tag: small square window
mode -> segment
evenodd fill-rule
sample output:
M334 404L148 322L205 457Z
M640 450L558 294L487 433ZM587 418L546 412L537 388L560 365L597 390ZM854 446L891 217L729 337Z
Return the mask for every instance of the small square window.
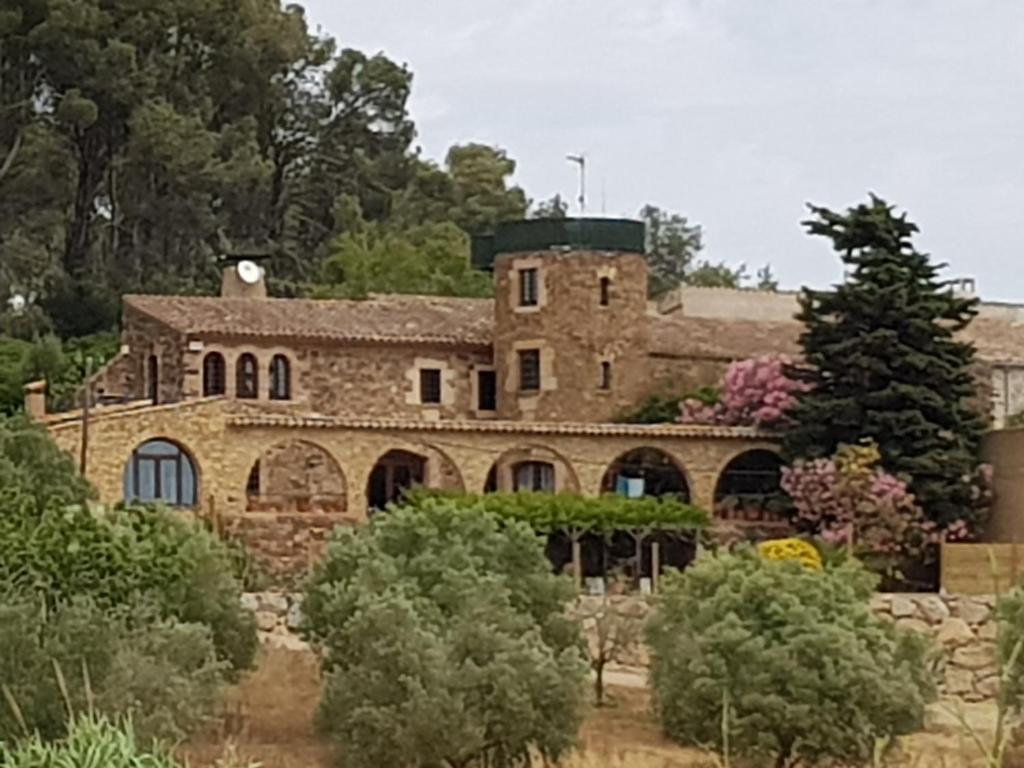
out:
M610 303L610 290L611 280L607 277L602 277L600 280L600 306L608 306Z
M495 371L478 371L478 410L483 411L492 411L496 410L496 402L497 390L496 375Z
M438 369L420 369L420 396L422 404L441 404L441 371Z
M519 280L519 306L537 306L538 302L538 271L535 267L518 270Z
M601 390L610 390L612 385L612 368L610 362L605 361L601 363L600 372L600 381L599 385Z
M533 349L528 350L521 350L519 353L519 389L522 391L535 391L540 389L541 380L540 371L540 354L539 350Z

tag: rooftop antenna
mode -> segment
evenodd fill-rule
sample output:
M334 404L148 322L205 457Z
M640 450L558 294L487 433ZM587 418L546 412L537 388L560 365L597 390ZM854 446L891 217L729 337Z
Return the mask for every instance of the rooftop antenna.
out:
M585 214L585 204L586 200L585 189L586 176L585 172L586 168L586 158L585 153L576 154L570 154L565 157L570 162L576 163L579 167L580 184L578 201L581 215Z

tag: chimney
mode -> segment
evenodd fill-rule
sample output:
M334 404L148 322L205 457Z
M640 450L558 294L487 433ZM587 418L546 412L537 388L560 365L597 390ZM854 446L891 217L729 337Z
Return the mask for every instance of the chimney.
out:
M265 270L253 261L244 260L225 266L222 273L221 298L266 298L267 294L265 278Z
M27 414L31 420L38 420L46 416L46 393L47 383L44 379L28 383L24 387L24 407Z

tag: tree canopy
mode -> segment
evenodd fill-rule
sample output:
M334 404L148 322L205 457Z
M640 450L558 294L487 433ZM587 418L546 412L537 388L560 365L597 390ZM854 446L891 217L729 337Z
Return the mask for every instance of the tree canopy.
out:
M357 296L376 291L485 295L487 278L471 270L466 237L527 214L531 200L513 180L517 163L504 148L474 142L455 144L439 164L421 156L409 106L414 74L382 53L370 55L310 31L301 7L272 0L238 3L225 0L173 0L152 4L11 0L0 14L0 303L0 332L28 342L53 330L62 340L115 328L119 296L127 292L214 293L220 256L257 252L269 258L270 288L275 294ZM652 263L658 287L683 279L702 284L739 284L742 274L719 264L695 261L701 232L682 218L648 206L644 217L654 225ZM566 204L558 195L536 206L534 215L565 216ZM5 306L16 295L19 307Z
M944 528L962 521L975 522L978 491L974 482L985 420L977 407L973 346L956 337L975 316L977 300L957 297L927 255L918 251L911 240L919 228L880 198L875 197L842 213L811 206L813 217L805 223L809 233L827 238L842 260L848 277L831 291L803 290L799 318L805 325L801 338L805 365L796 374L811 387L787 413L794 424L785 434L784 448L791 459L816 459L831 456L840 445L871 439L878 447L884 469L904 478L928 517Z

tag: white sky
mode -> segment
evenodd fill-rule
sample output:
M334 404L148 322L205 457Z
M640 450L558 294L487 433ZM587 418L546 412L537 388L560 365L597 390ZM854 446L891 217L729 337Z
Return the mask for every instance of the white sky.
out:
M706 258L754 267L770 261L784 287L827 284L841 277L839 263L824 240L805 237L800 225L807 200L839 209L865 199L869 189L908 210L922 230L918 245L950 265L949 276L975 276L985 299L1024 299L1024 0L431 0L304 0L309 20L344 46L385 53L415 73L411 109L426 156L440 160L451 143L477 141L501 145L519 162L516 179L536 201L557 193L576 199L577 170L563 158L568 151L588 153L588 210L631 216L647 201L685 215L705 228Z

